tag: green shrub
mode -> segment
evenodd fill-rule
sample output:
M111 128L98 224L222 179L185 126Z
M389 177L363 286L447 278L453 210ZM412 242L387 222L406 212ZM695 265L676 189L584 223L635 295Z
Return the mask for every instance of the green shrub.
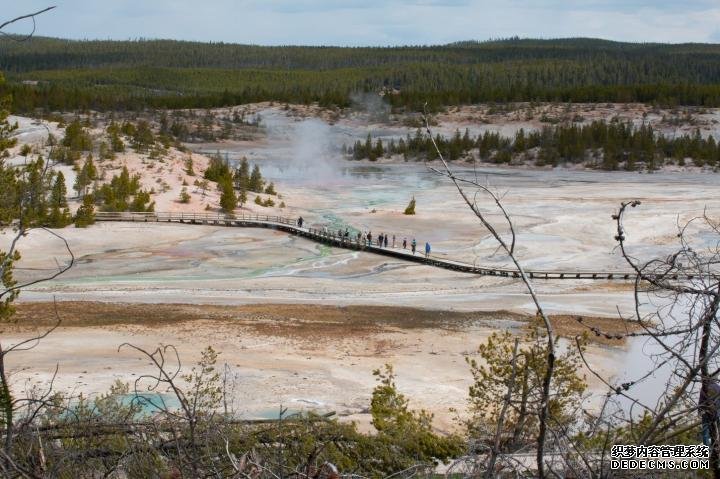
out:
M32 152L32 148L31 146L27 144L23 144L20 150L20 155L24 157L26 157Z
M416 214L415 209L416 205L416 201L414 197L413 197L404 211L405 216L406 215L414 215Z
M84 228L95 223L95 217L94 198L92 194L86 194L83 198L83 203L78 209L75 216L75 227L80 228Z
M180 193L179 199L180 203L186 204L190 203L191 197L189 193L188 192L186 187L183 187Z
M66 127L65 134L61 144L73 151L92 151L92 141L86 130L84 129L79 120L76 119Z
M226 176L221 179L219 186L221 190L220 205L223 212L228 213L232 213L237 207L237 197L235 193L232 180L230 176Z

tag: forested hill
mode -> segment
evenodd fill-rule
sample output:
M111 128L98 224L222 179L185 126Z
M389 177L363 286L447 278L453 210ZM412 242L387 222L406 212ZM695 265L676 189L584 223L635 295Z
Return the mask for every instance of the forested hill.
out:
M416 108L427 100L434 106L488 101L570 101L581 102L632 101L720 106L720 44L633 44L591 39L527 40L517 39L482 42L463 42L440 46L368 48L282 46L272 47L218 43L204 43L163 40L116 41L76 41L38 37L23 43L0 39L0 68L6 75L18 109L139 108L146 106L199 107L266 100L289 102L319 101L323 104L346 106L354 92L396 90L387 97L393 105ZM40 81L37 85L21 85L22 80Z
M318 70L410 64L447 64L466 65L520 61L567 61L585 63L591 61L637 63L637 72L617 72L628 76L628 80L644 80L660 74L670 74L668 80L682 79L694 82L718 82L720 78L720 44L685 44L675 45L622 43L592 39L524 40L519 39L482 42L462 42L441 46L396 47L376 48L361 47L261 46L220 43L204 43L166 40L128 41L78 41L48 38L34 38L29 42L0 42L0 69L9 72L72 68L149 66L162 67L238 69L251 68L277 68Z

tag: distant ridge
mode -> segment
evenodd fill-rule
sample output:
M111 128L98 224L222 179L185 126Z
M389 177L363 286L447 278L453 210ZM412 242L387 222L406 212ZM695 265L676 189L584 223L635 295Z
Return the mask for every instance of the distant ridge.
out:
M494 101L652 102L666 104L720 106L720 44L679 44L633 43L587 38L533 39L515 38L456 42L448 45L383 47L268 46L164 40L92 41L37 37L23 43L0 39L0 69L9 78L17 109L118 108L217 106L253 101L316 102L330 106L348 106L354 92L392 93L385 98L394 106L418 108L427 101L433 106ZM40 81L33 89L20 83L24 80Z
M34 37L32 41L20 43L0 38L0 69L7 72L22 72L36 70L114 66L141 66L201 68L289 68L317 70L360 66L364 67L395 64L447 62L453 64L469 64L527 59L540 60L557 60L582 59L599 55L610 55L622 59L650 60L649 55L708 55L707 60L719 61L720 55L720 44L681 44L631 43L589 38L531 39L514 38L482 41L463 41L444 45L379 47L293 46L266 46L224 43L210 43L170 40L70 40L46 37Z

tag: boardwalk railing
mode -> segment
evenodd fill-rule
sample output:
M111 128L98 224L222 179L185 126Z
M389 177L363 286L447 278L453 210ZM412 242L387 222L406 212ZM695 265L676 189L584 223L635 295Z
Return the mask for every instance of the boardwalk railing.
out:
M281 216L249 214L233 215L229 215L217 213L193 213L175 212L171 213L157 212L97 212L95 215L97 221L119 221L142 222L169 222L213 224L215 221L219 224L227 222L247 221L280 224L296 226L297 220Z
M110 222L114 221L125 222L164 222L205 225L270 228L301 236L318 242L346 249L360 250L445 269L481 275L519 278L519 272L513 269L503 268L483 267L438 257L434 255L427 257L421 252L413 255L405 249L385 247L369 244L357 237L339 235L327 230L327 228L299 227L295 219L273 215L244 214L232 215L213 213L201 213L129 212L97 212L96 221ZM634 273L617 271L552 271L530 270L526 272L529 277L535 279L574 279L597 280L634 280ZM694 275L669 275L664 279L681 280L694 280Z

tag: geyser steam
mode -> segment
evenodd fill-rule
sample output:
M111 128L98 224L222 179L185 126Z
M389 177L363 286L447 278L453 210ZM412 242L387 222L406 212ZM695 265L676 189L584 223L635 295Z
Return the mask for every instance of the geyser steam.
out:
M276 112L270 112L263 115L263 122L267 131L269 143L284 144L288 146L281 152L276 150L273 154L283 157L283 166L280 168L283 176L298 179L308 184L323 184L329 181L338 180L342 177L342 159L338 145L343 144L343 140L338 133L329 125L320 119L312 118L296 121Z

